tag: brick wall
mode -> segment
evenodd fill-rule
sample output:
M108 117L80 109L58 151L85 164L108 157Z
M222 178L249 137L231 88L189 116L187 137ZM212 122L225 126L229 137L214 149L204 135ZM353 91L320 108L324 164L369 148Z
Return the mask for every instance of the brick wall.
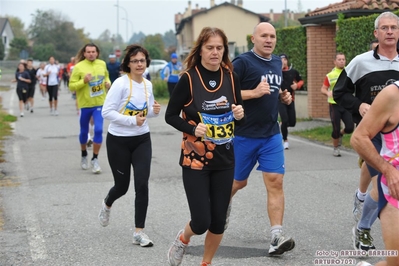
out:
M334 40L336 31L336 25L334 24L329 25L307 26L307 64L308 110L309 117L316 118L329 118L329 113L327 100L326 96L321 93L320 89L323 83L325 75L334 67L333 61L336 53L336 45Z

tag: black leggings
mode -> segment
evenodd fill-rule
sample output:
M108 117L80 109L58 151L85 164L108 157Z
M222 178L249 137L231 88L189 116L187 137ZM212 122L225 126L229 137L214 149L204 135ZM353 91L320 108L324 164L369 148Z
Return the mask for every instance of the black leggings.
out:
M294 127L296 124L296 115L295 104L292 100L291 104L287 105L283 103L279 102L279 112L281 120L281 131L283 138L284 141L287 140L288 134L288 127Z
M353 122L351 113L348 111L343 107L336 104L329 104L330 118L331 118L332 126L333 130L331 135L333 139L339 139L340 137L341 119L344 123L344 127L345 125L344 131L347 135L353 132L354 128L354 124Z
M225 225L227 209L230 201L232 187L234 175L234 168L223 170L195 170L183 167L182 169L184 186L187 198L191 216L190 227L195 234L200 235L204 233L208 230L215 234L223 234Z
M48 96L49 94L49 100L50 102L54 100L57 100L58 92L58 85L53 85L55 86L47 86Z
M176 85L176 83L172 83L168 82L167 85L168 90L169 94L169 97L171 97L173 91Z
M113 175L115 184L110 190L107 196L104 200L107 206L112 206L115 200L126 194L129 188L130 180L131 166L133 166L133 172L135 192L135 224L136 228L144 228L147 212L149 198L148 185L150 171L152 152L150 133L147 133L140 136L126 137L115 136L108 133L106 140L107 153L108 159Z

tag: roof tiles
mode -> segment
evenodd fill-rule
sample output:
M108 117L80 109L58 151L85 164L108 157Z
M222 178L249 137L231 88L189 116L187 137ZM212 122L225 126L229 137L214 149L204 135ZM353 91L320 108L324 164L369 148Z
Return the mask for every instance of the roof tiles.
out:
M318 8L306 14L306 17L320 15L330 13L336 13L348 10L357 10L361 9L366 10L386 10L384 9L390 10L399 9L399 0L343 0L342 2L334 3L322 8Z

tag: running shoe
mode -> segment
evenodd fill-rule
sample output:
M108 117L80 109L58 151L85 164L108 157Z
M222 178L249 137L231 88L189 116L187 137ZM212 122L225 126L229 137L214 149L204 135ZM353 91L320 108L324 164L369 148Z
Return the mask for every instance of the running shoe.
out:
M369 263L364 261L362 261L358 263L357 262L356 266L371 266L373 265Z
M99 165L98 160L96 157L95 159L93 159L91 160L92 172L96 174L99 174L101 171L101 169Z
M339 147L334 147L333 156L337 157L341 157L340 151Z
M58 110L55 110L54 113L55 116L58 116L59 115Z
M87 170L89 167L88 168L88 163L87 156L82 156L81 159L81 167L83 170Z
M34 112L32 107L30 110L30 113L33 113Z
M285 252L292 250L295 246L295 241L290 237L286 237L281 234L277 234L273 236L270 246L269 251L269 256L277 256L282 254Z
M370 229L357 229L355 225L352 230L353 235L352 238L353 242L353 246L355 250L362 250L367 251L370 249L375 249L375 247L372 242L373 242L373 239L370 234Z
M133 244L138 245L140 245L142 247L149 247L153 246L153 241L149 239L149 238L141 229L138 233L134 232L133 237Z
M212 264L208 262L202 261L200 266L209 266Z
M90 148L91 147L93 143L92 139L88 139L87 143L87 147Z
M226 220L224 229L225 231L228 227L229 223L229 219L231 211L232 206L232 202L230 200L230 203L229 203L226 215Z
M289 144L286 140L284 143L284 149L287 150L289 149Z
M20 117L24 117L24 113L22 111L20 114Z
M363 209L364 201L359 200L357 196L357 191L356 189L354 196L354 204L353 213L354 219L357 225L361 218Z
M169 250L167 255L168 259L168 262L170 266L177 266L181 265L182 261L186 248L188 245L189 244L184 244L180 239L180 235L184 233L182 232L185 230L180 230L177 235L172 245Z
M100 224L104 227L108 226L109 225L109 221L111 209L107 208L105 205L104 200L102 206L102 207L100 211L99 216L98 216Z

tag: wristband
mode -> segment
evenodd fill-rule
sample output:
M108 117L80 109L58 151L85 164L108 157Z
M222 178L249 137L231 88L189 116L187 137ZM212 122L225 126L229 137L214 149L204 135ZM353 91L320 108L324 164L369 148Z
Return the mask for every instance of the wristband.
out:
M197 127L196 125L195 127L193 127L192 131L192 135L195 136L195 131Z

